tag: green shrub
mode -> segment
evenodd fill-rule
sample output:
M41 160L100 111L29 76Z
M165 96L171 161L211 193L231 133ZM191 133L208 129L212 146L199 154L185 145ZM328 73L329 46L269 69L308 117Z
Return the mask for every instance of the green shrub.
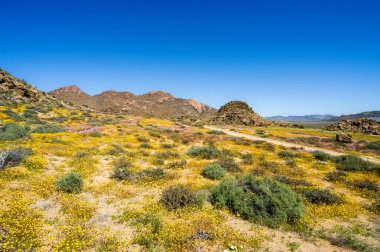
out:
M146 143L142 143L141 145L140 143L140 148L150 149L153 148L150 144Z
M310 186L313 185L309 182L305 180L299 179L292 179L292 178L281 175L277 175L273 177L275 179L280 182L281 182L290 186Z
M174 144L164 143L160 145L162 146L161 147L165 149L172 149L174 146Z
M304 207L302 198L291 189L284 184L277 181L266 178L260 178L250 175L239 178L225 180L217 186L213 188L211 196L211 203L216 206L229 209L233 214L238 214L245 219L272 227L277 227L286 222L292 222L300 218L304 215Z
M63 132L65 131L63 127L56 125L51 124L47 124L45 125L41 125L34 128L32 132L39 133L56 133Z
M241 157L242 161L241 164L246 165L252 165L253 163L253 155L249 153L245 154L244 153Z
M144 143L148 143L150 140L147 138L143 136L138 136L136 139L140 142Z
M125 151L123 147L119 144L118 143L114 143L112 146L112 147L108 152L108 154L113 155L118 155L124 153L125 153Z
M323 190L312 188L305 188L298 190L298 191L304 195L307 201L313 204L323 204L328 205L339 204L343 203L343 200L338 196L334 194L327 190Z
M374 202L370 205L369 210L370 210L376 213L380 214L380 196L377 196Z
M167 168L171 169L184 168L186 166L187 162L186 160L178 160L176 161L170 162L167 164Z
M157 180L163 178L166 174L164 170L165 169L159 168L153 168L151 169L147 169L140 172L139 172L138 176L142 179Z
M0 153L0 170L10 167L16 166L20 164L25 158L32 154L32 150L29 148L19 148L17 149L12 150L8 150L1 152Z
M363 179L357 179L350 182L348 182L348 184L359 189L368 190L377 192L379 191L379 187L375 180L373 181L367 178Z
M226 177L226 172L219 164L215 163L216 164L210 164L203 168L201 175L206 178L212 179L213 180L217 180L223 178L225 175Z
M348 175L345 172L341 171L332 171L334 172L330 172L326 173L325 178L328 181L333 182L340 181L344 181L344 178Z
M188 206L195 205L199 204L199 199L196 194L186 187L182 185L178 185L176 186L172 186L167 189L164 191L160 200L160 203L164 205L168 210L173 210L181 208Z
M217 163L225 170L229 172L242 172L242 170L237 163L236 163L232 157L226 156L223 155L218 158Z
M288 151L285 150L278 152L278 155L280 158L289 159L295 158L299 156L297 153L295 153Z
M113 175L112 173L111 177L112 178L119 180L125 180L132 179L133 175L132 171L129 169L132 168L133 164L124 157L122 157L116 161L114 165Z
M73 172L64 176L60 179L58 180L56 185L58 189L58 190L69 193L80 193L83 187L83 181L81 175L77 173L73 173Z
M157 159L164 159L177 158L179 157L179 153L175 151L164 151L162 152L156 153L155 156Z
M335 160L333 159L335 158L330 155L324 152L320 151L314 151L312 154L317 160L322 161L326 161Z
M6 124L6 125L0 129L0 140L15 140L23 138L29 137L29 133L30 129L28 126L23 126L15 123Z
M378 142L370 142L365 144L364 146L360 147L360 149L367 149L371 150L380 151L380 141L376 141Z
M90 133L89 132L89 136L94 137L101 137L104 135L99 131L94 131Z
M380 165L377 165L370 162L366 161L355 155L346 155L344 156L340 156L335 158L336 165L337 169L345 171L375 171L380 172Z
M256 134L259 135L263 136L264 135L267 133L263 130L259 130L261 129L257 130L256 129Z
M222 131L216 130L211 130L207 132L208 134L215 135L225 135L227 134Z
M196 157L204 159L212 159L218 157L220 153L220 151L213 147L207 146L193 146L187 151L187 155L188 155L191 157Z

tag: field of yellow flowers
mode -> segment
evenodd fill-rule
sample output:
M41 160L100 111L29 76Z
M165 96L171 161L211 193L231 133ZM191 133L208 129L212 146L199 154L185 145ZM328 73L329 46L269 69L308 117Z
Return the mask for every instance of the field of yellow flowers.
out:
M3 128L0 132L0 214L0 251L353 251L380 251L380 206L379 193L380 177L376 167L371 170L338 170L340 162L298 149L288 149L261 141L252 141L231 137L221 132L185 125L179 122L109 114L97 114L92 112L67 109L19 105L0 107L0 121ZM268 178L283 184L298 195L303 203L304 211L301 218L286 221L275 227L262 224L254 218L244 218L245 212L215 205L210 199L212 191L221 181L240 177L248 174L260 178ZM164 191L179 185L186 192L177 207L170 208L163 198ZM204 168L211 164L218 164L218 169L224 168L219 178L210 179ZM277 128L267 128L265 133L280 134ZM311 135L317 135L318 131L304 129ZM73 180L77 183L75 188L70 187ZM244 131L255 132L257 127ZM192 154L198 149L202 154Z

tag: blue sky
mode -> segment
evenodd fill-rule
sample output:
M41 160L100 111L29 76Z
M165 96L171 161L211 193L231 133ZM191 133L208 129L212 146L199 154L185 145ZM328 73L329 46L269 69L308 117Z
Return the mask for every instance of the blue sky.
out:
M0 0L1 17L0 44L0 67L15 75L28 81L42 90L48 91L70 84L76 84L87 93L94 94L107 90L129 91L139 94L155 90L164 90L176 96L195 99L217 108L230 100L245 100L259 113L265 116L278 115L327 114L344 114L380 109L380 1L291 0L229 1L194 0L190 1L166 0L105 1L39 0Z

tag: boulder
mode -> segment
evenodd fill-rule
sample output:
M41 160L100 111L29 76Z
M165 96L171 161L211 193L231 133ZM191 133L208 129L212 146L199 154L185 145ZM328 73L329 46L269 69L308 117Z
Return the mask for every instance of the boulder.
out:
M343 143L352 143L353 141L351 136L347 134L342 133L338 133L336 136L336 140Z

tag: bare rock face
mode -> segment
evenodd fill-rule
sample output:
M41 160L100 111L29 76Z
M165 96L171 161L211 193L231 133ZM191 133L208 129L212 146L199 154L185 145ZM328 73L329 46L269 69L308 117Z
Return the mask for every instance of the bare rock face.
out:
M141 95L134 95L133 93L127 92L106 91L102 93L92 96L85 93L76 86L67 86L48 93L57 98L71 103L77 105L84 105L99 112L105 112L120 113L139 116L166 118L178 118L184 116L205 117L213 114L217 111L211 107L193 100L177 98L170 94L162 91L157 91L151 92Z
M336 136L336 140L343 143L352 143L353 141L351 136L347 134L343 133L338 133Z
M376 135L380 135L380 122L374 121L376 120L367 119L361 118L363 119L347 120L343 120L337 123L328 126L323 129L325 129L331 131L344 131L362 133L372 134Z
M258 126L265 126L274 125L274 122L265 119L260 116L254 112L250 106L246 103L241 101L231 101L223 106L219 109L216 115L212 120L212 123L216 124L235 125Z

